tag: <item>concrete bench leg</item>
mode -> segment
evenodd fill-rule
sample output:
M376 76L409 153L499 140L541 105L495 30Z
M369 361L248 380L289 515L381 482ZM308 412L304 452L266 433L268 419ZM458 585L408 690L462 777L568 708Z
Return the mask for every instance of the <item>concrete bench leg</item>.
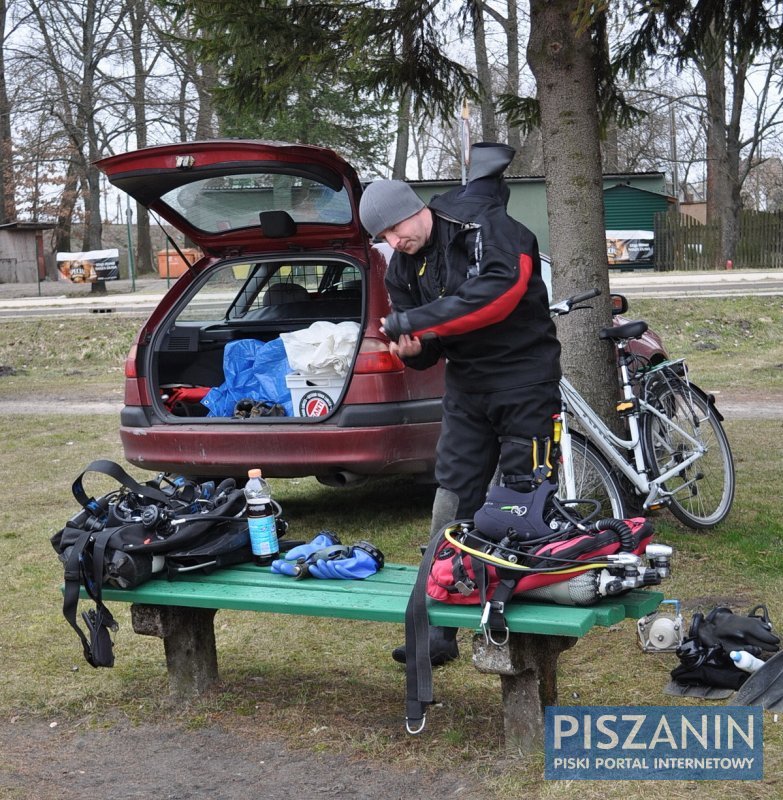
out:
M481 672L499 675L501 681L506 751L528 753L544 746L544 707L557 704L557 661L560 653L576 644L578 638L533 634L511 633L507 643L500 647L487 643L482 634L476 635L473 641L473 664Z
M131 611L133 630L138 634L156 636L163 639L171 694L182 699L203 693L219 678L214 630L215 609L208 609L132 604Z

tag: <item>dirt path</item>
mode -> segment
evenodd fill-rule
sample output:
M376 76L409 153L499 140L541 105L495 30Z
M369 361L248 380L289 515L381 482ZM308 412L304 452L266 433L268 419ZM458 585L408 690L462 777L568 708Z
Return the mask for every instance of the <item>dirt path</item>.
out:
M457 770L432 774L413 769L403 770L370 762L291 749L277 741L246 733L236 734L214 727L195 730L148 724L133 726L126 722L90 730L64 724L51 727L48 722L3 721L0 726L3 745L0 757L0 797L24 800L228 800L319 800L324 797L345 800L392 800L414 798L422 800L468 797L477 800L487 797L478 786L466 783Z
M750 393L730 390L723 391L716 395L716 406L726 419L755 419L759 418L774 419L783 419L783 392L775 391Z
M726 419L754 419L758 418L783 419L783 392L767 392L755 393L750 396L746 393L738 391L722 391L716 398L717 407ZM110 397L92 397L83 401L77 401L73 398L57 398L57 409L62 413L120 414L123 404L122 399L115 394ZM32 398L0 399L0 413L11 414L41 414L40 400Z

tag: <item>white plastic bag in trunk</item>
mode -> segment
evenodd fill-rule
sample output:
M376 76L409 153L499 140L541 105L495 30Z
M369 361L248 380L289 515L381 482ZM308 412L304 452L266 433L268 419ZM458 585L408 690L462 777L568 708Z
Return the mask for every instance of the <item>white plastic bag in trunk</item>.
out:
M280 334L292 370L307 375L333 375L346 376L360 332L360 326L357 322L345 321L337 324L326 321L317 321L307 328L299 331Z

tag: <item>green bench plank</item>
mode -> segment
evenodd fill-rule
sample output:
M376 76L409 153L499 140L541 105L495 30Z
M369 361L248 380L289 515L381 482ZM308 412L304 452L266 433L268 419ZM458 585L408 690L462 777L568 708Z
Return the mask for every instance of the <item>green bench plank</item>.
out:
M593 608L567 608L556 605L517 603L506 608L505 617L510 631L517 633L528 633L560 636L583 637L598 621L598 616ZM476 606L454 606L434 602L429 609L429 616L432 624L454 627L467 627L478 629L480 625L481 609ZM622 604L616 607L614 612L621 620L623 616Z
M623 596L622 600L625 607L625 616L634 619L639 619L653 612L664 598L664 596L661 592L639 591L635 591ZM655 604L651 606L647 599L649 595L656 595L659 599Z
M382 571L363 581L295 580L252 565L240 565L207 575L191 573L178 576L173 580L158 577L132 590L104 589L104 600L142 604L240 610L386 622L403 623L408 598L417 573L417 567L388 563ZM509 629L514 632L579 637L584 635L594 626L608 626L618 623L627 616L637 618L654 610L663 598L660 592L638 591L588 607L559 606L553 604L515 602L505 611ZM432 624L478 629L482 610L476 606L457 606L430 601L429 614Z
M378 573L362 581L319 580L310 578L298 581L290 577L274 573L268 568L255 567L250 570L237 567L222 570L211 575L184 574L175 579L177 584L183 581L206 585L210 585L218 581L223 584L239 587L243 586L277 590L295 587L298 591L311 593L315 596L320 594L359 595L363 596L367 594L367 586L371 584L373 593L407 598L415 581L416 569L403 565L388 564Z

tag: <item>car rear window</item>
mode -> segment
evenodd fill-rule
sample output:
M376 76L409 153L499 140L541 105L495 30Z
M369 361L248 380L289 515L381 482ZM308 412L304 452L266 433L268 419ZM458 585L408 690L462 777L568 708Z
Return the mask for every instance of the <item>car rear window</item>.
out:
M330 224L348 224L353 220L349 198L344 186L338 192L317 181L293 175L272 174L259 172L213 177L193 182L167 192L161 199L195 227L203 231L216 233L259 225L259 212L275 210L286 211L297 223Z
M320 261L316 260L290 261L275 260L249 263L225 263L214 269L205 281L177 315L177 322L201 322L221 320L236 320L255 316L269 307L282 305L293 309L295 304L309 304L311 300L354 300L358 311L361 307L362 274L359 268L352 264L339 261ZM313 313L318 314L317 303L313 308Z

